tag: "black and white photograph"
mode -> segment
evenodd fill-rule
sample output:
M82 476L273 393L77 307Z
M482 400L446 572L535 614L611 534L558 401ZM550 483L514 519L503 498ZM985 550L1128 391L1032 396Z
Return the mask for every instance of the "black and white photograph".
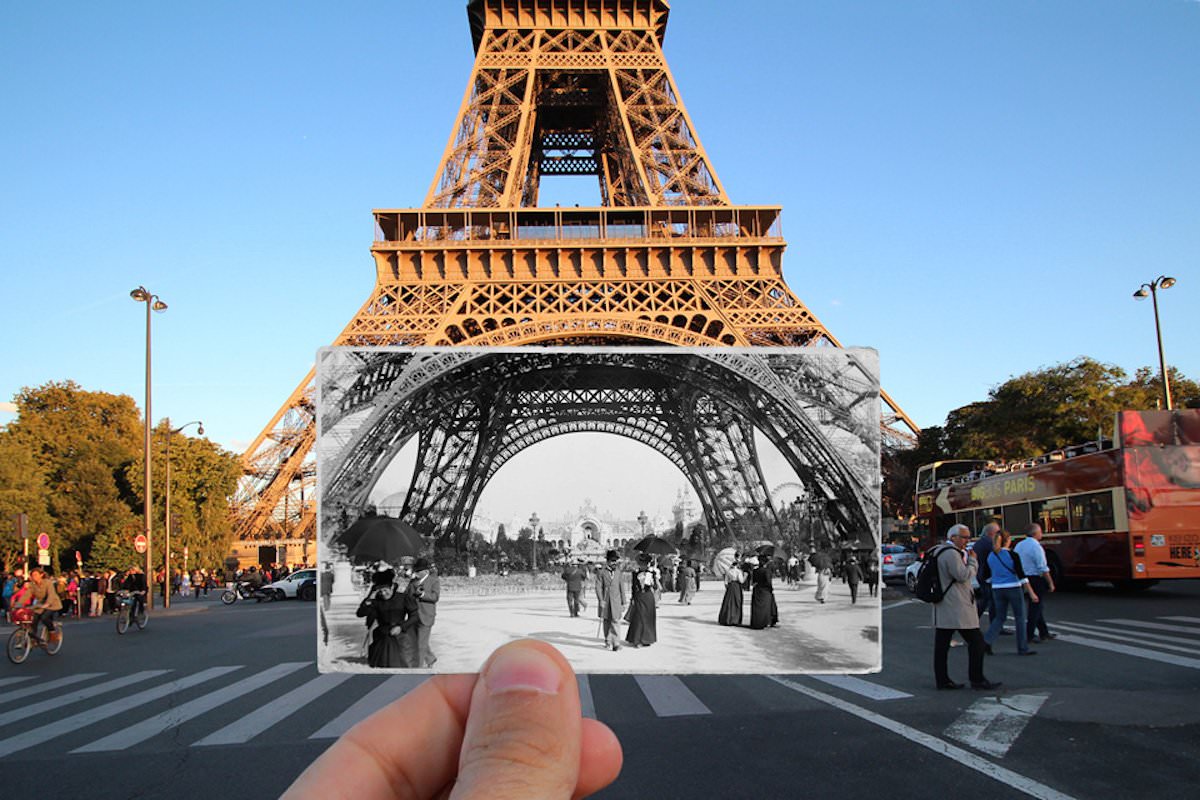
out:
M498 645L529 637L555 645L579 673L848 674L880 670L880 391L877 353L872 349L598 347L445 348L329 347L317 353L318 663L322 671L472 672Z

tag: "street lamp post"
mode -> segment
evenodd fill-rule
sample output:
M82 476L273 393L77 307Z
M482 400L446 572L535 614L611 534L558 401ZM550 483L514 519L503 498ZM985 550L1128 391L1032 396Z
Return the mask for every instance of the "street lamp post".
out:
M146 541L145 570L148 583L152 580L152 535L151 434L151 312L161 312L167 310L167 304L142 285L129 293L133 300L146 303L146 322L145 391L144 460L144 533ZM147 609L153 609L153 592L148 590Z
M172 435L180 432L191 425L198 425L198 434L204 436L203 422L197 421L192 421L173 429L171 429L169 416L166 421L167 427L165 459L166 457L166 466L164 556L164 590L163 601L164 609L169 609L170 601L171 580L172 578L170 556L171 540L171 476L170 443Z
M531 516L529 520L531 527L532 570L533 572L537 572L537 532L540 519L535 511Z
M640 524L641 534L642 538L645 538L645 533L646 523L649 520L643 509L639 514L637 518Z
M1167 289L1175 285L1176 281L1173 277L1160 276L1151 282L1143 284L1133 295L1135 299L1142 300L1149 294L1152 298L1154 313L1157 342L1165 406L1166 410L1173 410L1173 405L1163 347L1157 300L1157 292L1159 288Z

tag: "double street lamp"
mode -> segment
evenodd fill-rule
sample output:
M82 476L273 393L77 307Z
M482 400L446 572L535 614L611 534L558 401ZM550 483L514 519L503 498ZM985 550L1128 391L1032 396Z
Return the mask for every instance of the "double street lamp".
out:
M1164 355L1157 299L1157 292L1158 288L1167 289L1175 285L1176 281L1173 277L1161 276L1149 283L1144 283L1132 296L1140 301L1149 295L1152 299L1154 311L1156 333L1165 407L1168 410L1173 410L1173 405L1168 374Z
M172 579L171 560L171 481L170 472L171 468L170 451L171 436L192 425L198 425L197 434L204 436L203 422L199 421L192 421L173 429L170 426L170 418L166 419L167 428L165 457L166 461L165 520L164 549L164 581L163 604L165 609L169 608ZM186 568L186 557L184 567Z
M532 567L533 572L537 572L538 527L540 520L536 512L531 515L529 520L531 528Z
M152 505L151 470L151 312L164 312L168 305L141 285L129 293L133 300L146 303L145 397L144 456L144 535L146 540L145 571L148 585L152 578L152 539L151 535ZM147 599L147 608L153 609L153 592L149 591Z

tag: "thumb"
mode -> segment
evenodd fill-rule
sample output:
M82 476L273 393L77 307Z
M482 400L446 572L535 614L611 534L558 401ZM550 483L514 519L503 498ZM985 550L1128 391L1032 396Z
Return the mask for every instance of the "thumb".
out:
M500 647L485 664L473 692L460 755L458 780L450 797L459 799L522 800L529 798L570 798L576 789L580 763L581 719L577 682L567 660L550 645L532 640L523 640Z

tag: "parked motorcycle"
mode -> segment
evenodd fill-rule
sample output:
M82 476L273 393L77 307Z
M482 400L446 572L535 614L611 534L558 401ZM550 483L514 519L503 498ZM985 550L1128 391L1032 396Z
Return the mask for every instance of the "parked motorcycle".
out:
M258 602L270 602L277 598L275 592L261 588L255 588L250 582L238 582L233 589L226 589L221 595L222 604L231 605L239 599L248 600L252 599Z

